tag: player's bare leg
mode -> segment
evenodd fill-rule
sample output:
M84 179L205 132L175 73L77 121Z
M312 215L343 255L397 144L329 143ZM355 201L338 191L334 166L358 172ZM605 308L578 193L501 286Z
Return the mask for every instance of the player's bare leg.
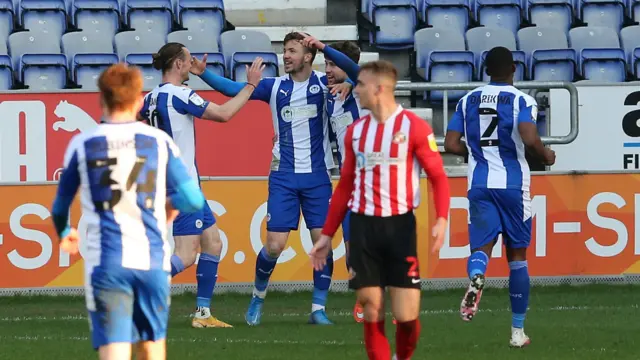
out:
M289 232L273 232L267 231L267 239L266 243L260 252L257 257L256 263L255 286L253 292L252 298L245 316L245 321L251 326L259 325L262 314L262 309L266 295L270 277L277 263L278 258L285 248L289 236Z
M196 304L196 310L192 322L192 326L196 328L228 328L232 326L218 319L211 314L211 301L214 291L218 275L218 267L223 245L219 233L218 227L214 224L203 231L199 241L201 251L196 271L196 278L198 282Z
M460 307L460 314L463 321L471 321L478 311L480 301L485 283L485 274L491 252L495 243L495 239L494 241L478 249L472 250L472 253L468 260L468 264L467 268L470 281L469 285L462 300Z
M333 272L333 254L330 250L325 267L320 271L313 270L314 287L312 299L312 307L309 322L310 324L321 325L330 325L334 324L328 319L326 312L326 305ZM320 237L322 229L312 229L310 230L312 241L315 244L317 240Z
M524 322L528 305L530 285L526 256L526 248L513 248L507 247L507 259L509 263L510 270L509 283L509 289L512 313L512 321L510 346L519 348L524 347L530 344L530 340L524 331Z
M165 339L156 341L146 341L140 342L136 344L136 360L166 360L166 343Z
M357 290L357 301L364 306L364 332L365 346L369 360L386 360L391 358L391 351L390 346L385 334L384 290L379 287L365 287Z
M391 302L392 313L396 321L396 354L394 359L401 360L406 360L410 359L416 347L420 333L419 311L420 311L420 289L389 287Z
M123 342L121 343L111 343L106 345L100 346L98 351L100 360L115 360L130 359L132 352L131 348L132 348L131 344L127 342Z

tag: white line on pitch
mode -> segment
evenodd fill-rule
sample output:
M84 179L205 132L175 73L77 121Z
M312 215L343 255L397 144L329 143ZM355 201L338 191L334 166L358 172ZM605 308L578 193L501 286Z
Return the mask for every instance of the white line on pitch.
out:
M558 223L554 223L553 228L554 233L579 233L581 230L581 223L577 222L556 222Z

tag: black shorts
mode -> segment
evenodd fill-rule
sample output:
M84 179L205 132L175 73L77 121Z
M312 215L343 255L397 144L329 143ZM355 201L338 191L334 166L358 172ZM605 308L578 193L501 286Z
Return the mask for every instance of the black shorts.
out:
M387 217L377 217L352 213L350 221L350 251L349 255L350 273L349 288L354 289L369 287L381 287L420 288L420 281L419 264L417 256L417 238L416 221L413 211L402 215Z

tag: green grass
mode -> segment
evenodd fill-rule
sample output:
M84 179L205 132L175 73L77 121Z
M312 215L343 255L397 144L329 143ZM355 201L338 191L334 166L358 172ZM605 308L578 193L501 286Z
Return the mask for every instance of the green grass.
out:
M527 349L511 349L507 346L510 335L510 318L508 294L504 289L486 289L480 311L472 323L462 323L457 313L462 291L424 292L421 319L423 330L414 359L462 359L466 360L541 359L565 360L574 359L636 359L640 357L634 342L638 335L640 287L591 285L582 287L533 288L526 328L533 342ZM244 324L243 315L249 300L248 296L232 294L214 297L214 314L234 325L234 329L191 329L189 316L194 304L193 294L173 297L168 340L168 359L227 359L231 360L270 359L310 359L333 360L366 358L362 342L362 326L353 321L351 313L354 297L352 293L331 295L329 302L329 315L337 324L328 328L306 325L310 304L310 293L270 293L266 301L262 324L254 329ZM0 299L0 359L88 359L97 357L91 348L83 297L14 297ZM387 333L393 344L394 330L389 317Z

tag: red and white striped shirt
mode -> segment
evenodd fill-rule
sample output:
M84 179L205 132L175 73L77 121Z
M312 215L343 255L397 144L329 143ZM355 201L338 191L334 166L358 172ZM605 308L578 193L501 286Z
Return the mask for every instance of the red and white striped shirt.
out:
M427 122L413 113L399 107L385 122L379 122L370 114L358 120L348 127L345 137L345 158L339 183L333 195L323 234L331 236L335 233L349 208L352 212L372 216L385 217L404 214L418 207L420 202L419 176L423 167L434 189L437 217L448 218L450 197L448 181L432 130Z

